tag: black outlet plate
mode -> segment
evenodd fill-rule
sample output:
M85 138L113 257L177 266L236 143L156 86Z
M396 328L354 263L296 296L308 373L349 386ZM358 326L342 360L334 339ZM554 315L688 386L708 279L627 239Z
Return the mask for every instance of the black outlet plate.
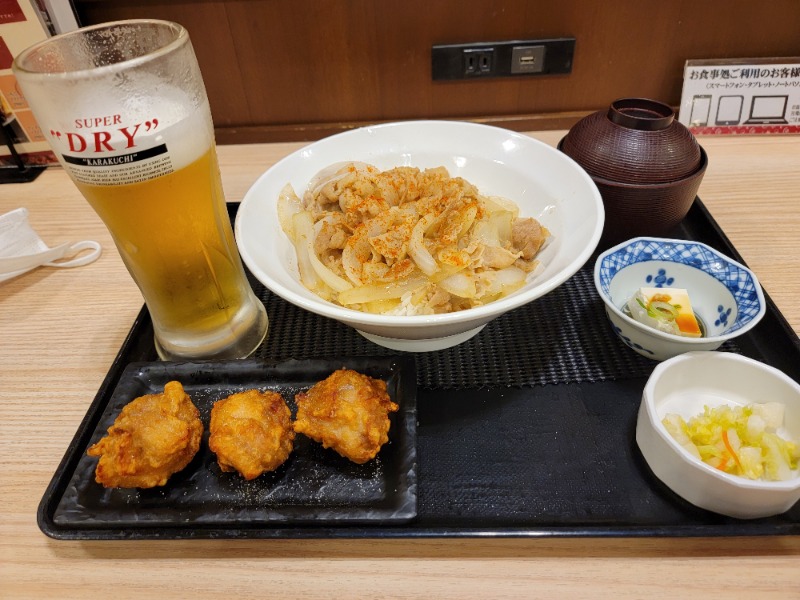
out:
M432 77L433 81L442 80L480 79L499 77L530 77L548 75L567 74L571 72L576 41L575 38L553 38L555 39L522 40L436 45L432 47ZM543 47L544 62L537 71L513 72L514 57L513 50L520 47ZM473 68L475 54L482 57L482 64L489 68Z

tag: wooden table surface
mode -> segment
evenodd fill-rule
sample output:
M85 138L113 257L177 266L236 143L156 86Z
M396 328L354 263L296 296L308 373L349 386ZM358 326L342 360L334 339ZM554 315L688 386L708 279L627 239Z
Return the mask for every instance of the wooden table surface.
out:
M39 268L0 285L0 569L0 598L270 598L502 598L531 597L642 598L800 598L800 536L694 539L571 539L361 540L159 541L67 542L48 539L36 526L36 507L143 303L106 230L60 168L50 168L33 183L0 185L0 215L21 206L29 208L31 224L50 247L64 241L97 240L105 251L94 264L74 269ZM698 194L797 333L800 327L800 136L702 137L711 162ZM257 175L302 143L219 147L220 162L228 201L240 200ZM565 132L543 132L530 134L554 146Z

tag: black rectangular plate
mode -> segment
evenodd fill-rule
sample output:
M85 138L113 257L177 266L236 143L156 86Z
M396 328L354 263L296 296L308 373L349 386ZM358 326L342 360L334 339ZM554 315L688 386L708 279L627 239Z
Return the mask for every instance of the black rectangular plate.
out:
M511 537L800 535L800 503L782 515L758 520L735 520L693 507L666 488L650 471L636 445L633 433L642 390L656 363L634 353L614 336L592 282L593 257L578 273L553 292L494 321L472 339L449 350L404 355L417 369L417 516L408 522L359 524L238 522L224 527L184 525L146 528L72 530L56 526L52 518L73 470L76 450L69 448L39 506L39 528L52 537L94 539L118 537L173 539L209 537L244 538L390 538L503 536ZM370 343L350 328L292 306L251 280L270 315L270 333L255 355L263 360L314 359L348 356L396 357L396 353ZM719 349L739 353L772 365L800 382L800 340L766 293L767 313L757 327ZM86 415L91 435L127 365L131 362L156 360L151 321L143 307ZM744 262L698 198L684 221L665 237L702 241L739 262ZM78 433L75 444L83 448L89 442Z
M71 447L69 467L61 472L62 493L47 524L46 533L57 538L121 538L151 535L164 531L205 531L207 535L236 528L315 525L376 525L408 521L416 516L416 377L413 361L401 357L389 358L344 358L337 360L293 360L270 363L263 360L133 363L127 366L104 408L91 420L83 424ZM254 388L279 392L295 414L294 396L343 366L386 381L389 394L401 409L391 415L390 439L375 459L359 466L299 434L296 439L294 449L287 462L276 470L248 482L236 473L222 473L208 445L208 424L213 403L234 393ZM185 469L171 477L166 486L150 489L105 489L93 480L97 459L86 455L87 447L102 438L124 405L142 395L162 392L167 381L179 380L199 410L205 431L199 452Z

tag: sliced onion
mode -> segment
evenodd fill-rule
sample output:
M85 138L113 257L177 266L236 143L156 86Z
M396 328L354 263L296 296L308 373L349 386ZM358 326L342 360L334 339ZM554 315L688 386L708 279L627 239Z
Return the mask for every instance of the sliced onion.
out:
M293 215L292 220L292 227L294 234L293 241L298 260L298 266L300 273L302 283L310 290L317 293L321 282L311 262L308 251L309 247L309 241L313 241L313 218L311 213L307 211L301 211Z
M524 285L526 278L526 273L522 270L514 266L509 267L497 270L487 271L480 273L480 280L483 285L483 289L479 295L480 298L496 296L500 294L507 295L515 291Z
M519 208L516 203L504 197L498 196L485 196L483 200L486 207L490 212L501 211L506 211L511 212L513 217L517 217L519 213Z
M367 225L362 224L358 226L353 234L346 242L342 252L342 266L345 273L350 280L356 285L362 285L363 265L372 255L372 247L369 243Z
M475 298L477 294L476 283L475 278L463 272L459 272L446 278L439 283L440 287L452 295L464 298Z
M293 215L302 210L302 202L296 194L291 184L287 183L282 189L278 196L277 207L277 212L280 226L290 239L294 240L294 228L292 220Z
M471 204L464 212L462 218L462 225L459 236L460 237L466 234L474 224L476 218L478 213L478 209L477 205Z
M408 292L412 292L428 283L427 278L420 276L415 276L400 282L389 284L380 284L355 287L349 290L344 291L339 294L338 301L343 305L359 304L363 303L398 299Z
M437 218L434 214L429 214L424 216L417 222L412 231L409 242L408 253L412 258L422 272L429 276L433 275L439 268L434 258L425 246L423 241L425 232L436 222Z
M306 241L309 260L314 270L321 280L337 292L341 292L353 288L352 284L339 276L321 262L316 254L314 247L314 241L319 228L315 226L312 229L312 234ZM317 225L321 225L320 221Z
M526 278L526 274L523 270L513 266L511 266L506 268L496 271L496 275L497 279L504 288L507 288L524 284Z
M511 240L512 223L514 217L511 212L503 210L499 210L491 213L488 217L478 221L473 228L472 233L472 237L482 242L488 246L495 246L504 247L510 244Z
M313 251L309 250L309 256L312 266L319 277L330 287L337 292L341 293L341 292L352 289L352 284L337 275L322 263Z
M495 212L490 215L489 220L496 232L497 237L500 241L501 246L512 241L512 231L513 221L515 217L513 213L509 211L504 210Z

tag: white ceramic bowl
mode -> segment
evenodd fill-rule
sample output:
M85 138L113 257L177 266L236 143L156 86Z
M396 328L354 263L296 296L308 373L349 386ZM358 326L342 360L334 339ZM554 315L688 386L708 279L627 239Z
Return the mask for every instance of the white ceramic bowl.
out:
M645 459L656 477L684 499L699 507L728 516L745 519L773 516L789 510L800 498L800 473L795 472L795 478L785 481L752 480L722 472L702 462L681 446L664 427L662 420L669 413L679 414L686 420L703 412L704 404L713 407L725 404L742 406L759 402L775 401L785 404L784 427L777 432L785 439L800 443L800 385L781 371L757 361L736 354L723 352L689 352L661 363L654 370L645 387L638 415L636 441Z
M503 129L478 124L450 121L411 121L365 127L326 138L301 149L270 167L248 190L239 208L234 229L242 258L255 277L274 293L301 308L352 326L371 341L394 350L425 351L446 348L470 339L492 320L553 290L575 273L587 261L595 249L603 229L604 211L598 190L585 171L564 154L533 138ZM300 281L295 251L278 223L276 208L278 194L288 181L300 195L312 177L324 167L343 161L364 161L383 170L398 166L434 167L445 166L451 175L465 177L484 194L504 196L518 204L522 216L536 216L554 235L539 257L543 266L515 293L487 305L453 313L423 316L386 316L360 312L327 302L306 289Z
M750 330L762 319L767 309L762 289L755 274L743 265L723 255L707 245L698 242L671 239L640 237L622 243L600 254L595 263L594 284L605 305L606 313L614 331L623 342L641 355L656 360L664 360L684 352L716 349L724 342ZM673 287L686 289L695 312L705 326L706 334L700 338L690 338L658 331L635 320L623 312L623 308L640 287Z

